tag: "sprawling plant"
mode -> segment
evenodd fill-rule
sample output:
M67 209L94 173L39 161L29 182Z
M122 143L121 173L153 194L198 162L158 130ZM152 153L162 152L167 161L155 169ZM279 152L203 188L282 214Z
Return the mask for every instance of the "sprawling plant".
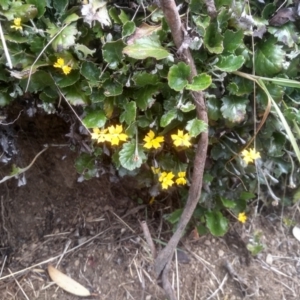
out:
M153 200L166 191L178 189L184 203L194 167L195 150L199 136L204 132L209 132L209 144L204 179L204 188L194 215L200 231L204 224L215 235L223 235L228 227L228 219L223 213L224 209L230 210L242 223L246 221L247 201L259 197L269 198L276 204L283 200L281 187L296 188L295 178L300 158L300 152L296 141L300 134L298 67L300 62L299 49L299 31L295 25L296 9L283 25L274 16L270 26L268 20L276 13L277 7L273 2L247 4L243 1L235 0L216 1L216 14L211 14L206 5L198 0L177 1L184 32L184 41L177 50L160 6L142 1L132 2L133 7L123 7L100 0L93 0L80 2L64 0L2 0L0 4L1 25L0 96L0 105L4 106L26 93L37 94L44 109L48 113L55 111L55 105L62 100L73 106L83 106L84 112L81 121L91 138L91 152L81 154L75 164L83 179L88 179L98 174L97 163L104 156L111 157L111 162L121 175L137 176L140 185L149 188L149 199ZM209 120L208 124L198 118L192 94L200 91L205 95ZM193 75L190 65L180 59L184 49L190 49L197 69L197 75ZM170 222L176 223L181 213L180 208L167 217Z

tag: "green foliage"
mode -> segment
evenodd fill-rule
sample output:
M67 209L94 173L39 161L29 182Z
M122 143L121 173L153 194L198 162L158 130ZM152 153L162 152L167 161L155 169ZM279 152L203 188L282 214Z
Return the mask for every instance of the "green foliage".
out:
M212 234L219 236L225 235L229 222L224 211L228 210L236 216L247 209L247 202L255 198L258 185L274 199L281 197L276 195L289 177L292 187L299 184L295 175L300 162L299 139L300 134L299 59L299 30L293 21L278 27L267 26L267 20L278 8L271 0L262 5L253 3L245 5L243 1L235 1L234 8L231 1L216 1L217 17L213 20L205 11L205 5L195 0L188 2L178 1L189 8L189 14L182 13L192 27L182 48L190 46L198 74L193 77L190 66L180 61L182 53L176 50L162 12L155 4L149 8L144 2L146 16L138 13L133 16L129 10L118 9L110 2L94 1L92 5L81 4L77 1L15 0L5 0L0 3L1 22L9 56L2 55L0 62L0 106L8 105L12 100L28 93L35 94L44 105L54 105L63 98L73 106L83 106L82 122L89 130L93 138L90 143L92 154L80 153L75 165L82 181L97 176L99 162L105 154L120 172L137 176L142 185L163 194L161 174L173 174L175 178L167 178L171 190L178 189L182 196L182 201L186 200L196 147L200 133L209 132L209 148L206 172L204 177L207 188L202 193L195 215L196 228L204 228L205 224ZM253 163L246 165L240 154L244 148L255 134L256 148L262 155L257 169ZM204 90L209 120L208 124L198 119L196 107L190 94ZM181 207L166 218L175 226L182 212ZM156 141L157 148L144 148L146 138ZM258 122L263 119L266 123L257 134ZM298 189L293 198L294 203L299 200ZM160 170L155 173L147 172L152 167ZM8 70L10 59L13 68ZM257 253L256 245L251 251ZM0 50L4 53L3 41ZM14 23L20 17L20 24Z

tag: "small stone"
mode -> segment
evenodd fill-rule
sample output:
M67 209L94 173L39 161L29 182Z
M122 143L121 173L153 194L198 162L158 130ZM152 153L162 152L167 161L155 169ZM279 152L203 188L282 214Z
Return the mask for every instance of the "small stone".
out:
M273 261L273 258L271 254L267 254L266 261L267 264L272 265Z
M207 246L210 246L211 244L212 243L208 240L205 240L204 244Z
M79 259L78 261L77 259L74 263L75 267L78 267L80 263Z
M224 251L223 250L219 250L218 253L219 257L223 257L224 255Z

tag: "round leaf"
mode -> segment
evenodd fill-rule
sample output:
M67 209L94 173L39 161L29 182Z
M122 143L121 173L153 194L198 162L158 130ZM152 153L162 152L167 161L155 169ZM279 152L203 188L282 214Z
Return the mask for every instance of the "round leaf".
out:
M114 63L115 64L121 62L122 58L123 60L123 56L122 52L125 45L124 44L122 40L118 40L118 41L111 42L107 42L103 47L102 49L103 57L106 62L110 64Z
M124 112L121 114L120 119L121 122L125 122L124 121L129 125L133 122L135 121L136 117L136 102L132 101L125 105Z
M228 220L220 213L222 212L208 212L204 215L206 216L206 220L207 226L212 234L215 236L222 236L227 232L228 226Z
M201 133L207 131L207 124L203 121L196 118L189 121L188 122L185 128L186 128L187 132L188 130L191 137L195 137L199 135Z
M194 91L201 91L206 89L211 85L212 81L211 76L208 75L203 73L204 74L200 74L194 77L191 84L187 84L186 89Z
M276 45L276 38L270 38L257 44L257 50L255 56L255 68L258 75L264 76L268 76L270 77L275 75L281 71L283 67L283 65L285 58L285 53L282 49L282 46Z
M90 81L95 82L99 81L100 74L100 70L97 66L97 65L92 62L84 61L86 62L83 62L80 72L86 79Z
M106 121L107 120L104 112L99 110L94 110L87 113L87 114L82 121L87 128L95 128L102 127L105 125Z
M225 56L221 56L221 57L220 61L216 64L216 67L223 71L228 72L232 72L237 70L242 67L245 61L244 57L242 55L236 56L232 54L233 55Z
M133 170L140 167L145 159L146 159L146 157L142 149L139 145L136 149L136 143L134 140L133 142L129 142L124 144L122 149L119 153L119 159L121 164L124 168L129 170Z
M170 69L168 75L168 83L171 88L177 91L179 91L183 90L186 85L187 85L189 76L190 76L190 71L191 71L189 66L182 62L181 62L176 65L173 65Z
M166 58L169 56L169 52L161 46L157 37L155 36L148 36L150 37L145 37L135 40L134 44L126 46L123 50L123 53L127 54L130 57L137 59L145 59L149 57L151 57L155 58L159 60Z

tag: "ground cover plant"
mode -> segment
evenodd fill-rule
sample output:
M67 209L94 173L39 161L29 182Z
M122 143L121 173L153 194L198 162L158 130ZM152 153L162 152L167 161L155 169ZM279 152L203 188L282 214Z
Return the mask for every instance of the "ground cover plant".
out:
M149 189L149 204L172 192L179 193L183 205L165 217L180 231L167 250L158 255L156 262L157 276L162 273L192 214L199 234L208 230L215 236L225 235L232 217L246 223L251 201L260 200L266 205L287 205L299 201L297 174L300 160L299 141L300 129L298 67L299 63L298 3L249 2L239 1L183 2L163 1L159 3L137 2L132 6L95 0L81 3L74 1L6 1L0 2L2 40L0 67L0 105L5 106L25 95L36 95L40 100L40 104L47 113L54 113L59 104L82 108L82 114L77 116L82 124L81 135L90 136L89 151L82 151L74 164L83 181L98 175L100 161L108 158L121 176L129 175L138 178L139 186ZM17 167L9 178L21 172Z

